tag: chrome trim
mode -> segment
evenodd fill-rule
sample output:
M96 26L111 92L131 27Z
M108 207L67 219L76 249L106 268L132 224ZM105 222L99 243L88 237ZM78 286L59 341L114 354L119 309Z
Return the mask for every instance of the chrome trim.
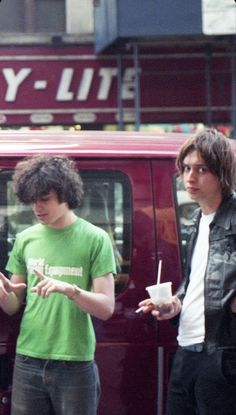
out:
M157 355L158 361L158 371L157 382L158 380L157 387L157 415L163 415L163 395L164 375L164 348L162 347L158 347L158 357Z

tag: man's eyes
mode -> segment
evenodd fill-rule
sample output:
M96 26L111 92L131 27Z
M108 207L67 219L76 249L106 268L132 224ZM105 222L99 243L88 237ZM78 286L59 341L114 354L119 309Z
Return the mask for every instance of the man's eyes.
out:
M41 202L45 202L49 200L51 198L48 196L47 196L40 198L40 200Z
M205 167L200 167L196 170L200 173L204 173L208 171L209 170Z
M205 173L209 170L204 166L200 166L192 168L192 167L185 165L184 168L184 172L186 172L186 173L191 171L192 170L197 173L201 174L204 173Z

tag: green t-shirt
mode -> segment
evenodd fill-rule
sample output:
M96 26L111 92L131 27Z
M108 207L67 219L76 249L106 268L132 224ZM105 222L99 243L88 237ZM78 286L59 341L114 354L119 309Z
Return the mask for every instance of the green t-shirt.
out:
M45 274L46 276L77 285L83 289L90 291L92 286L92 279L110 273L115 273L115 263L111 241L106 232L82 219L78 218L73 224L63 229L56 229L40 224L31 227L18 234L7 265L7 270L14 274L27 276L27 284L26 305L21 322L19 335L17 341L17 353L44 359L86 361L94 359L95 343L95 335L90 315L84 312L63 294L53 293L47 298L42 298L29 290L39 282L39 278L33 273L34 267Z

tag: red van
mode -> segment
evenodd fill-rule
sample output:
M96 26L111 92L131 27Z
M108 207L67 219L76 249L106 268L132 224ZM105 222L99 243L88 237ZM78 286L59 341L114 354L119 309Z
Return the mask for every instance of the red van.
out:
M169 321L159 323L150 315L135 312L139 301L147 297L145 287L156 283L158 262L162 258L162 282L172 280L174 292L181 281L184 256L186 225L190 222L196 205L188 199L185 192L176 176L175 159L178 149L187 136L179 134L168 134L89 131L81 132L57 132L31 131L29 132L0 132L0 271L5 272L6 261L14 243L16 233L33 224L36 220L30 208L20 205L12 191L11 180L13 169L20 158L37 153L64 154L73 157L76 161L85 185L85 195L83 203L77 213L84 218L105 229L109 234L113 243L117 267L117 274L115 278L116 296L115 314L106 322L94 319L97 341L96 358L101 375L102 393L99 415L164 415L166 390L171 363L176 347L176 330ZM11 382L15 343L21 314L9 317L0 310L0 415L10 415Z

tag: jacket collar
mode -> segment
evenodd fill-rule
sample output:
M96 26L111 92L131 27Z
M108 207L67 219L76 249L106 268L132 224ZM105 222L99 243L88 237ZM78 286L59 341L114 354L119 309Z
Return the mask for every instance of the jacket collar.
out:
M214 223L223 228L227 230L231 229L232 222L235 222L236 225L236 194L234 193L224 199L219 207L213 220L213 224Z

